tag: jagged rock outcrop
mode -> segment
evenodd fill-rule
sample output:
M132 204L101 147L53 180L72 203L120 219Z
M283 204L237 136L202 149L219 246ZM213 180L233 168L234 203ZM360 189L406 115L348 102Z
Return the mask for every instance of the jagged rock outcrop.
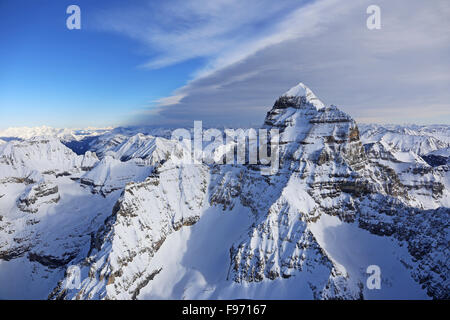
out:
M18 201L18 206L21 211L32 213L36 213L39 209L39 207L45 204L49 204L56 203L60 200L60 196L58 192L58 186L53 183L49 182L43 182L36 184L29 187L27 189L20 197Z
M154 175L148 177L144 182L127 184L121 197L115 206L111 216L107 218L104 225L96 233L91 236L91 245L87 258L80 263L83 276L81 289L77 291L67 291L61 286L53 293L52 297L84 299L103 298L112 299L128 299L135 298L138 294L140 289L147 284L159 271L145 268L169 235L185 226L190 226L196 223L200 217L203 207L207 201L208 171L204 165L189 165L179 167L168 161L157 168Z

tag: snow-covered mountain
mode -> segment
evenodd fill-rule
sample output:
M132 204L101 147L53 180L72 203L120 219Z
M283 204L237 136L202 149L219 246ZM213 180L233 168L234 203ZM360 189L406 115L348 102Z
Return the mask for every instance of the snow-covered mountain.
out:
M434 151L450 147L450 126L446 125L425 125L421 126L415 125L407 125L403 126L397 125L388 125L363 124L359 126L363 143L384 142L401 151L406 152L411 151L419 155L425 155Z
M278 98L267 115L262 128L280 130L279 170L270 176L261 174L262 164L192 164L180 162L187 147L177 140L170 140L170 129L119 128L72 139L53 133L45 138L20 136L21 141L9 141L0 145L0 298L69 299L336 299L357 299L450 298L449 247L450 182L449 161L450 126L403 126L357 125L353 119L335 106L326 106L301 82ZM381 269L381 289L372 289L367 286L367 268L374 265ZM73 270L79 270L79 285L72 286Z
M54 128L46 126L40 127L14 127L8 128L4 130L0 130L0 137L4 138L27 139L38 137L51 137L58 138L64 141L80 140L88 136L95 136L103 134L112 130L114 128L92 128L92 127L81 129L64 129Z

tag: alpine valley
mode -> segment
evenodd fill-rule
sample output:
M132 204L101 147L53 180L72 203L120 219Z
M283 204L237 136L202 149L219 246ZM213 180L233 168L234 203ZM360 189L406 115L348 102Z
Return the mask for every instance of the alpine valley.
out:
M179 141L170 139L171 130L158 128L114 128L78 130L43 128L17 128L0 131L0 299L450 299L450 239L449 235L450 207L450 125L358 125L351 117L334 106L326 106L302 82L277 99L262 125L263 129L278 129L280 133L279 170L270 176L261 174L262 164L181 164L179 160L185 148ZM382 273L380 289L369 288L367 267L377 265ZM78 284L69 286L76 268Z

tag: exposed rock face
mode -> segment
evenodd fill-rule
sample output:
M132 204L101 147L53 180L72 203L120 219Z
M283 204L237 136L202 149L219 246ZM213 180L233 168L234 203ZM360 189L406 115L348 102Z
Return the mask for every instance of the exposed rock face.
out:
M30 252L28 255L28 260L32 262L36 261L42 265L46 266L50 268L59 268L64 267L72 260L76 257L77 253L70 255L72 254L67 254L62 257L56 257L49 255L39 255L38 253Z
M379 195L372 195L362 201L360 207L359 226L381 236L390 236L406 244L408 251L413 258L415 266L409 265L412 277L427 291L428 296L438 299L449 299L449 287L450 283L448 278L449 272L448 260L450 253L448 235L450 212L450 208L441 208L433 210L422 210L409 207L395 199L383 197Z
M95 138L84 155L76 155L58 142L40 142L36 150L32 142L17 142L0 146L0 165L9 170L0 189L0 245L0 259L8 262L26 258L39 275L46 274L49 299L249 298L361 299L374 298L450 298L448 261L450 257L448 237L450 205L448 163L431 157L446 157L447 140L434 137L424 129L400 131L371 127L360 130L352 118L334 106L326 106L302 83L282 95L267 114L263 128L280 130L280 167L275 175L261 175L261 165L177 164L184 148L178 142L121 129ZM381 265L383 278L382 289L377 293L368 289L366 267L373 264ZM69 265L80 269L80 288L67 287ZM421 142L419 148L409 146L405 141ZM445 137L444 127L432 131ZM35 166L48 160L52 165ZM59 157L63 165L52 163Z
M308 228L307 217L298 217L303 214L296 207L291 207L288 200L282 197L270 208L268 216L249 233L249 240L237 244L231 248L231 279L239 283L248 282L260 282L266 279L272 280L281 277L286 279L295 276L299 272L315 274L308 282L315 299L355 299L362 298L362 292L358 284L349 281L349 276L346 272L339 269L320 246L312 233Z
M269 129L274 127L280 129L281 155L283 182L268 187L267 194L279 195L265 211L260 211L256 226L249 232L250 237L232 249L232 267L233 279L238 282L291 277L297 271L311 272L317 275L314 296L319 298L357 298L362 296L358 286L348 283L346 274L340 272L319 245L307 225L317 220L323 212L338 215L347 220L354 220L354 206L348 199L348 194L361 194L366 192L366 187L361 181L361 175L357 172L367 163L355 122L347 115L333 106L327 108L308 90L315 104L311 103L306 96L281 96L267 115L264 126ZM335 199L327 207L322 199ZM351 288L346 293L340 286ZM336 290L329 290L331 282Z
M139 294L139 290L149 282L160 271L156 270L150 270L146 267L169 235L185 226L190 226L196 223L206 202L207 181L209 180L207 168L202 165L189 165L185 167L177 167L169 161L158 167L154 175L139 183L131 183L126 186L122 196L116 204L112 214L105 222L105 227L101 227L98 232L92 235L91 246L88 256L81 264L82 268L82 273L88 276L83 282L82 288L78 291L68 291L61 288L53 293L53 297L66 298L88 299L99 298L111 299L115 298L128 299L134 298Z
M365 151L360 140L357 126L351 118L334 107L318 109L304 97L283 96L275 102L273 109L268 112L265 125L277 127L281 130L283 168L288 171L289 178L280 197L250 233L250 237L232 250L232 264L235 281L260 281L266 278L289 277L294 269L301 270L303 264L312 265L304 260L315 256L315 261L328 260L325 252L314 250L314 254L307 251L316 248L315 239L308 229L322 214L336 215L342 220L350 222L356 219L361 227L381 236L393 236L408 243L409 252L419 264L411 273L431 297L444 298L449 297L448 280L449 270L441 258L432 261L426 252L431 249L431 255L449 257L448 243L445 239L448 231L448 208L427 211L414 209L418 201L411 197L411 190L430 190L425 196L429 199L437 199L443 196L444 185L436 180L445 179L445 174L438 174L431 168L421 173L421 178L405 178L404 174L414 169L408 168L399 175L388 165L400 162L381 144L372 145ZM416 227L424 224L436 234L424 236ZM429 166L417 156L415 164L421 168ZM337 275L335 266L330 262L330 279ZM426 217L430 215L442 223L439 227ZM357 285L353 284L353 295L358 297ZM385 218L385 214L395 217L394 221ZM340 283L347 287L352 286L341 279ZM332 297L327 293L321 297ZM430 178L422 175L431 173ZM423 203L419 208L424 209Z
M33 185L26 190L18 200L18 205L19 209L25 212L36 213L41 205L45 204L49 204L56 203L60 200L60 196L58 192L58 186L52 183L47 182L43 182L38 184Z
M384 171L389 178L387 181L396 184L394 195L398 194L402 192L408 200L408 203L413 206L424 209L430 208L449 207L449 200L448 188L444 187L448 184L448 174L449 168L447 164L431 166L419 155L412 151L404 152L386 142L383 141L375 143L369 143L365 145L366 152L369 160L372 166ZM402 185L402 188L397 187Z

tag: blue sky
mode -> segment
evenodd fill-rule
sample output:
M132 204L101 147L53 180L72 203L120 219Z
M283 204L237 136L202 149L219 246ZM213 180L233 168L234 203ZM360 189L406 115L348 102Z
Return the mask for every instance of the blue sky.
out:
M133 113L151 106L153 101L168 95L175 89L185 83L191 74L201 63L200 59L193 59L160 69L149 70L140 66L148 59L149 51L139 43L127 37L101 29L95 24L101 16L101 11L116 6L119 1L76 1L81 8L82 20L82 30L67 30L66 25L66 9L73 1L28 0L0 1L0 108L1 114L0 127L49 125L57 127L90 126L105 126L125 123L132 117Z
M277 1L267 0L249 1L227 0L106 1L74 0L1 0L0 8L0 128L23 126L73 127L131 125L190 125L195 119L216 125L240 125L259 124L277 97L299 82L304 82L327 104L336 104L358 121L398 123L450 123L450 20L450 3L445 0L431 2L418 0L376 1L382 10L382 30L370 31L366 28L366 7L374 1L357 1L320 0L310 1L288 0ZM81 8L82 30L66 29L66 7L75 3Z

